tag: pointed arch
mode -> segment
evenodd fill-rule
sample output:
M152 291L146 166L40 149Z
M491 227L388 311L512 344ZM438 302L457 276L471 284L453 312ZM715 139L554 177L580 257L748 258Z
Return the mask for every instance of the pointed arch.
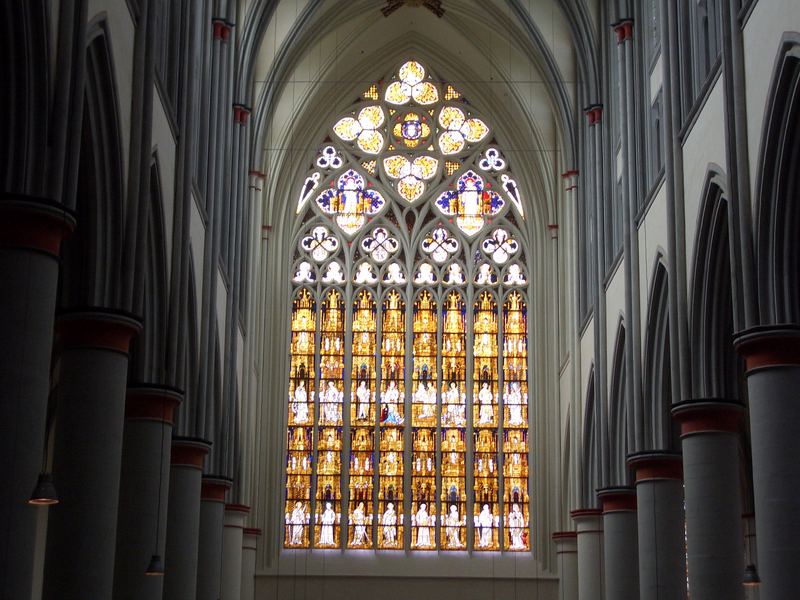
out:
M629 439L627 393L627 374L625 358L626 344L626 330L624 320L620 317L612 359L609 401L609 426L610 462L609 469L612 485L627 485L629 481L629 476L626 464L627 455L631 450Z
M800 229L800 207L796 200L800 194L800 171L795 167L800 161L800 34L794 32L784 34L775 63L762 134L756 187L759 200L757 211L757 252L759 304L762 324L800 322L800 245L797 234Z
M706 178L695 240L694 259L691 283L691 338L695 340L692 356L693 391L697 397L714 397L735 398L739 397L738 380L738 358L733 348L732 339L735 328L735 305L741 306L740 293L733 287L729 227L728 201L725 194L725 181L718 166L710 165Z
M644 434L645 449L670 449L677 446L670 412L672 403L673 386L671 377L670 346L668 304L669 285L665 257L661 253L657 256L651 283L647 314L644 349Z
M597 507L597 499L596 490L601 487L600 479L602 470L601 465L600 443L601 437L599 429L600 425L597 402L594 365L591 366L585 398L585 412L583 434L582 463L582 472L581 509Z
M86 52L86 83L78 169L76 213L79 225L74 234L63 246L64 266L62 272L61 305L115 306L119 292L118 283L123 225L124 171L122 159L121 133L114 68L103 20L94 24L89 34Z

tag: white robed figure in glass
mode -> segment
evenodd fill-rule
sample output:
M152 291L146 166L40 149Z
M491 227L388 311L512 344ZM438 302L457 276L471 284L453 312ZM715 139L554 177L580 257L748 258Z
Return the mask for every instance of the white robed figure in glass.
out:
M449 548L459 548L463 546L460 539L460 526L461 524L459 514L456 505L451 505L449 512L446 518L446 529L447 543Z
M327 502L325 506L325 510L322 515L321 521L322 525L320 532L320 537L319 546L334 546L334 525L336 521L336 515L332 508L331 502Z
M393 503L389 502L387 508L382 517L383 535L384 543L387 545L396 545L397 541L397 534L396 529L397 517Z
M430 517L426 509L426 504L422 503L415 516L415 523L417 527L417 546L424 547L431 547L430 526Z
M482 385L478 395L480 409L479 414L479 424L490 424L493 420L493 413L492 400L493 396L488 384L484 382Z
M519 382L516 381L511 383L505 402L509 409L509 425L522 425L523 421L522 410L523 400Z
M479 546L483 548L490 547L492 546L492 529L494 518L487 504L484 504L481 512L478 518L478 524L480 529Z
M295 389L292 406L295 423L305 423L308 421L309 413L307 401L307 394L304 381L300 381Z
M343 394L336 387L334 381L329 381L326 389L321 394L320 400L322 404L324 416L327 423L338 423L341 418L341 406Z
M512 510L508 517L508 523L511 540L511 549L524 549L525 547L523 540L524 516L520 510L519 505L515 503L512 507Z
M367 537L366 522L366 518L363 501L361 501L353 512L352 517L354 525L354 531L352 544L355 546L366 546L368 541Z
M369 418L370 392L366 385L365 381L362 380L359 384L356 393L358 410L357 411L357 420L364 420Z
M303 536L306 516L302 502L298 501L292 511L290 519L291 525L291 536L290 541L291 545L302 545L303 541Z

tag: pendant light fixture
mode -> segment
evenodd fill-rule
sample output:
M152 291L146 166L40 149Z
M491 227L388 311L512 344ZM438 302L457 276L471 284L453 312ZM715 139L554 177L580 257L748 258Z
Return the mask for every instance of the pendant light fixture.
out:
M51 506L59 503L59 499L55 487L52 474L48 472L47 466L49 454L50 428L51 419L49 417L45 424L45 436L43 442L43 448L42 467L35 486L27 503L36 506ZM52 392L50 400L54 400ZM52 401L47 403L52 406Z
M164 566L162 558L158 551L158 547L160 531L160 519L163 473L164 443L164 433L166 428L165 415L165 400L162 395L161 400L162 415L161 416L161 444L159 452L160 459L159 464L159 478L157 508L156 523L156 529L154 543L154 552L145 571L146 576L164 576Z

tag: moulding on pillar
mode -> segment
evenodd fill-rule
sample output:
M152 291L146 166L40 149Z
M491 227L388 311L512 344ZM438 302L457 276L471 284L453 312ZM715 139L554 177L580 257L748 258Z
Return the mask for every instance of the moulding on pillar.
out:
M628 466L633 468L636 474L635 479L637 484L643 481L660 480L666 479L677 480L683 480L682 463L682 454L669 451L646 451L628 455L627 462Z
M201 499L204 501L225 503L225 493L232 487L232 479L226 477L214 475L204 475L202 479L201 490Z
M630 18L623 18L612 25L617 37L617 43L619 44L632 39L634 19Z
M76 224L75 213L66 207L51 200L23 195L4 193L0 195L0 248L13 248L26 249L43 252L54 257L59 257L61 243L72 233Z
M247 528L247 527L243 529L243 535L248 536L259 538L262 534L262 530L258 528Z
M781 365L800 365L800 326L792 324L782 324L778 325L759 326L748 329L737 334L734 338L734 348L745 358L747 371L762 367L767 367Z
M598 124L602 121L603 109L603 104L593 104L584 109L585 114L587 118L587 122L589 126L592 126Z
M234 122L241 125L246 125L251 111L250 107L239 103L235 103L237 104L233 104L233 108Z
M234 527L244 530L244 521L250 512L250 507L242 504L225 504L225 523L224 527Z
M203 465L203 460L210 450L212 442L198 438L173 436L171 450L171 465L194 468L202 471Z
M58 314L56 322L57 343L63 348L101 348L128 354L131 340L142 330L142 323L140 319L130 313L118 310L102 308L76 308L63 311Z
M637 500L635 487L605 487L597 490L597 495L602 505L602 513L607 514L617 512L635 512L637 509Z
M231 28L231 24L222 18L212 18L213 30L213 39L227 43L230 37Z
M602 516L603 512L599 509L592 508L590 509L577 509L570 512L570 516L576 524L577 528L576 532L578 535L586 533L597 533L602 532ZM588 525L589 529L586 528Z
M134 384L129 386L126 399L125 416L126 420L145 420L158 421L173 425L174 411L183 400L184 393L179 389L167 386L150 384Z
M701 399L685 400L674 405L671 411L673 418L681 424L681 437L697 433L738 433L740 421L745 411L744 405L737 400L715 399Z

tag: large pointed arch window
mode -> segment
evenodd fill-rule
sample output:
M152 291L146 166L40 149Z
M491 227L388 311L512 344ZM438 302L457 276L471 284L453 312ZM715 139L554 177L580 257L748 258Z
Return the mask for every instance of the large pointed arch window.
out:
M509 552L530 551L528 365L528 248L522 192L512 173L513 156L506 156L490 124L455 86L437 78L419 61L409 60L364 93L332 123L297 190L295 248L290 277L295 290L292 307L289 358L284 547L384 551L482 551Z

